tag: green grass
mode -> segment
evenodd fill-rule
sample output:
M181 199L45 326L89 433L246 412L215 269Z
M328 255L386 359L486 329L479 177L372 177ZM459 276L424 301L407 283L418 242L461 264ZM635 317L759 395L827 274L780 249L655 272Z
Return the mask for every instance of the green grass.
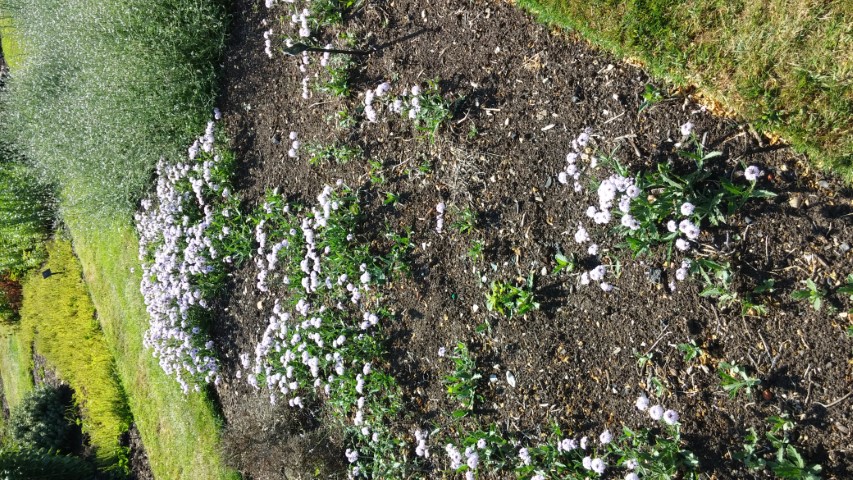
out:
M218 0L72 0L61 2L42 0L0 0L2 11L11 16L18 39L26 48L22 61L12 73L0 103L0 128L40 169L41 175L59 185L62 210L84 210L91 215L128 214L149 183L154 165L161 156L173 157L184 153L192 138L201 132L215 101L216 68L224 45L225 23L224 1Z
M33 272L23 284L24 299L20 312L20 331L18 335L23 339L32 338L35 351L44 356L47 362L74 391L75 403L81 407L83 432L89 435L99 466L109 468L127 461L126 453L120 445L120 436L129 428L131 417L122 387L116 375L114 363L95 315L95 311L82 278L81 268L73 253L69 241L54 240L47 244L49 258L44 267L60 273L44 279L39 272Z
M853 57L853 12L848 1L817 2L808 0L754 2L713 0L635 0L628 2L601 0L578 2L563 0L516 0L520 6L536 14L544 21L577 31L590 41L620 56L639 59L655 77L667 79L677 85L695 85L764 131L779 134L799 150L809 153L816 165L853 181Z
M79 223L87 220L71 218L69 222L76 251L83 266L83 271L104 332L115 359L119 375L127 391L130 406L143 439L152 468L157 478L172 479L215 479L232 478L233 474L225 466L219 455L219 438L220 426L214 407L205 396L197 394L183 395L177 383L165 374L149 351L142 348L142 336L148 325L148 316L139 290L141 271L137 258L138 240L132 227L118 221L107 221L97 231Z
M19 335L17 327L6 325L0 325L0 376L3 382L3 393L10 409L20 405L26 395L34 389L34 385L32 373L33 368L32 353L32 336Z
M10 18L6 16L5 11L0 7L0 43L2 43L2 47L4 58L10 69L15 69L19 67L24 55L23 48Z

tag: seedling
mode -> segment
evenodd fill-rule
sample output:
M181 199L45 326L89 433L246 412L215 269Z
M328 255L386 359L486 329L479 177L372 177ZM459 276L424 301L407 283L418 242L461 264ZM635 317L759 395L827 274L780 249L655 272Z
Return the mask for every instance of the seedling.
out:
M474 232L477 226L478 216L476 211L469 207L458 211L455 216L456 220L451 225L451 227L456 229L461 233L466 234Z
M705 353L700 347L696 345L695 341L692 340L688 343L682 343L677 345L678 350L684 353L684 361L688 362L697 358L698 358Z
M808 279L802 282L806 285L806 289L798 290L792 292L792 298L796 300L805 300L809 302L816 311L820 311L824 300L827 294L826 290L818 288L817 284L812 279Z
M642 95L643 101L639 108L638 113L640 113L644 110L658 103L664 99L660 91L654 85L650 84L646 84L645 89Z
M453 360L455 367L452 374L444 378L444 382L447 388L447 393L453 398L460 403L462 408L453 412L452 414L454 418L459 418L464 416L474 409L475 404L480 397L476 392L478 382L483 377L476 371L476 361L471 357L467 346L463 343L459 342L454 349L453 354L449 357Z
M305 148L309 155L309 164L314 165L327 162L335 162L339 164L345 164L361 156L363 151L359 148L341 144L331 145L308 144Z
M746 293L741 303L741 315L745 317L750 315L759 316L767 314L767 309L766 305L759 303L755 300L755 296L774 291L775 280L769 278L757 286L750 292Z
M573 272L577 267L577 262L573 253L568 256L558 252L555 256L556 265L552 272L552 275L556 275L560 272L564 270L567 272Z
M345 17L355 10L361 7L363 0L315 0L311 2L311 18L315 20L318 25L336 25L342 23Z
M820 480L821 465L817 464L809 465L791 442L790 435L796 425L785 414L768 418L771 427L770 431L765 433L766 437L770 444L769 448L760 444L760 438L755 428L750 428L745 438L742 451L735 455L737 459L742 461L747 468L754 471L770 470L777 478L803 480ZM771 459L765 459L764 456L775 450Z
M731 399L735 398L740 390L743 389L748 397L752 397L752 389L760 383L760 379L749 376L746 370L742 367L735 364L730 364L726 362L720 362L718 373L721 379L722 388L726 391Z
M486 298L487 308L491 311L497 312L511 318L516 315L523 315L531 310L539 309L540 304L534 301L533 286L533 281L534 277L532 272L526 283L525 287L519 287L506 283L494 281L491 284L491 292Z
M351 91L349 82L353 65L351 57L343 55L334 55L329 61L327 68L329 74L329 78L326 82L319 85L319 90L325 93L340 97L346 97L350 95Z
M385 197L383 201L383 205L387 205L396 206L400 199L399 195L392 192L386 192Z
M375 185L380 185L385 183L384 166L382 162L377 160L369 160L370 169L368 173L371 183Z
M482 240L475 240L472 244L468 251L468 256L472 262L476 262L483 257L483 253L484 243Z

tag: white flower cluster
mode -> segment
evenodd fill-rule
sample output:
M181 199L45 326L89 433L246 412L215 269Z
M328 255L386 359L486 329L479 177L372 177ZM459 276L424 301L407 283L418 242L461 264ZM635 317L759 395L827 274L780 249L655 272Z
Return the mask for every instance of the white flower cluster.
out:
M424 431L418 428L414 433L417 444L415 451L416 455L423 458L428 459L430 455L429 449L427 444L429 433Z
M651 419L657 421L663 420L667 425L676 425L680 418L676 411L669 409L665 410L662 406L658 405L650 406L650 400L645 394L641 394L637 399L635 403L637 409L641 411L647 411Z
M465 475L466 480L474 480L477 468L479 467L480 456L477 450L485 448L485 441L481 440L482 443L478 442L477 448L469 446L464 451L464 455L453 443L448 443L445 447L445 452L447 453L451 469L456 470L462 467L463 463L467 468Z
M265 53L269 58L273 58L272 43L272 39L273 29L269 29L263 33L263 36L265 44ZM268 2L271 0L267 0Z
M365 97L364 101L365 107L364 112L366 117L371 123L375 123L377 120L377 113L373 106L374 99L384 97L390 89L390 83L384 82L378 85L375 89L367 90L365 93Z
M567 154L566 159L566 168L558 173L558 181L563 184L568 184L570 179L573 181L574 191L579 192L583 189L580 182L581 168L576 161L584 154L583 151L589 142L591 133L590 129L585 129L577 138L572 141L572 147L573 151ZM593 159L591 166L595 168L595 160Z
M299 149L301 145L300 141L298 139L298 135L296 131L291 131L289 135L289 139L291 140L291 146L287 153L290 158L296 158L298 155Z
M199 391L200 384L219 381L219 367L213 351L213 344L199 326L199 312L209 309L208 301L198 283L201 278L214 271L222 260L214 245L216 237L228 233L211 230L217 199L230 196L228 189L215 181L215 174L221 163L220 155L213 155L215 124L210 121L202 138L198 138L188 150L188 160L172 165L162 159L158 164L156 190L152 195L141 202L141 211L135 215L136 227L140 237L139 258L142 264L143 274L140 287L150 319L150 326L144 337L144 346L152 349L165 373L175 376L185 394L192 387ZM222 117L217 109L215 116Z
M446 208L445 202L441 202L436 205L436 210L437 214L436 219L436 232L440 234L442 233L444 224L444 215Z

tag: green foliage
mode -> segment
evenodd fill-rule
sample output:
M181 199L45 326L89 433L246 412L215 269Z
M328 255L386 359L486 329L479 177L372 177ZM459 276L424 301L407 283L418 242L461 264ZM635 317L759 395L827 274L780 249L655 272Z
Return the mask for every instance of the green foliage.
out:
M686 343L682 343L677 345L677 349L682 352L683 352L684 356L683 358L686 363L700 357L704 354L704 350L696 345L695 341L691 340L690 342Z
M792 443L790 436L795 427L794 422L790 420L787 414L768 418L771 429L764 434L770 446L762 444L755 428L750 428L744 440L743 449L735 454L735 458L743 462L748 469L755 471L770 470L777 478L797 480L820 480L822 468L819 464L808 464Z
M45 386L36 389L23 400L22 404L12 410L9 422L9 433L14 442L28 449L40 449L58 451L69 451L68 443L71 432L71 426L70 419L66 412L69 399L64 391L54 387Z
M0 449L0 477L8 479L52 479L73 480L91 480L94 476L94 470L91 465L79 457L59 455L43 450L12 447Z
M28 270L39 267L46 257L43 243L49 233L54 216L53 207L54 203L50 187L39 181L34 170L24 163L23 159L10 148L0 142L0 275L10 275L14 278L21 277Z
M630 212L640 225L636 230L621 225L616 228L625 243L621 246L627 246L637 255L647 253L655 246L663 244L671 251L679 234L678 230L673 232L664 227L668 221L686 217L699 228L706 222L713 226L724 224L729 216L738 210L750 199L775 197L774 193L756 188L756 181L749 182L745 185L738 185L725 178L721 178L705 166L705 162L722 154L716 151L706 152L703 143L692 133L685 146L677 152L679 156L689 159L693 165L683 173L678 172L672 159L658 163L656 169L638 175L634 184L642 193L632 201ZM629 172L614 159L605 157L602 162L611 164L620 175L628 177ZM687 202L696 206L692 214L685 216L680 213L680 207Z
M98 216L131 213L150 179L154 165L161 156L175 157L184 153L188 140L203 128L213 106L216 71L225 39L225 4L219 1L163 0L100 1L74 0L64 2L5 0L3 12L12 16L19 37L26 47L25 61L10 77L0 105L3 132L58 187L63 209L91 212Z
M74 391L74 399L82 413L82 428L94 448L99 468L117 468L127 461L127 452L122 449L119 438L129 427L131 418L124 392L116 375L114 362L97 319L82 276L81 267L74 255L69 242L56 240L47 244L49 259L46 267L57 273L46 279L37 273L29 276L24 284L24 297L21 312L21 329L31 332L34 347Z
M519 0L518 4L543 20L577 31L590 41L620 56L639 60L653 76L671 81L680 87L697 86L711 97L722 102L762 130L781 134L799 150L808 152L816 164L853 180L853 123L853 85L849 81L851 60L848 54L853 44L849 26L853 20L853 12L845 2L814 2L807 0L771 0L767 2L728 2L720 0L649 0L626 2L603 0L576 2L565 0Z
M453 353L448 356L453 360L455 368L453 372L449 375L444 377L443 381L447 389L447 393L461 405L461 409L454 411L452 414L454 418L459 418L466 415L475 408L475 403L481 398L477 393L477 386L482 376L477 372L475 360L471 356L467 347L464 343L460 342L454 348Z
M850 299L853 300L853 274L849 274L846 279L846 283L838 288L837 293L844 295L850 295Z
M638 113L640 113L644 110L658 103L663 100L663 97L659 90L652 84L646 84L644 91L642 95L643 101L639 108Z
M635 430L623 426L622 435L618 442L614 442L611 449L619 458L617 463L621 465L629 461L637 462L635 471L641 478L665 480L673 478L696 478L696 471L699 465L697 457L690 451L681 447L680 424L671 425L663 424L663 432L655 432L646 428Z
M350 55L340 54L333 54L328 62L326 69L329 75L329 79L319 85L319 90L328 94L340 97L347 97L351 94L350 82L350 78L355 65ZM315 2L311 5L316 6L318 2Z
M347 16L362 6L364 0L316 0L311 3L311 13L310 18L315 22L317 26L336 25L342 23Z
M418 96L420 104L420 108L417 112L415 119L416 128L420 131L426 133L431 142L434 142L437 134L442 124L451 118L451 102L443 97L440 92L437 81L431 81L427 83L427 87L422 89Z
M524 287L518 287L511 284L495 281L491 282L491 291L486 297L486 303L489 311L494 311L509 317L517 315L523 315L531 310L539 310L540 304L534 301L533 286L533 281L534 277L531 272Z
M726 362L720 362L718 370L718 374L721 379L721 385L724 391L727 392L730 398L734 399L737 395L742 388L748 397L752 397L752 389L760 383L760 379L751 376L747 373L746 369L736 364L730 364Z
M827 291L824 289L820 289L812 279L807 279L801 283L807 285L805 289L793 291L791 295L794 300L804 300L811 304L814 310L819 311L821 310L824 300L827 295Z
M569 273L574 271L577 267L577 262L576 258L574 254L570 254L567 256L561 253L557 253L555 256L556 265L552 272L552 275L556 275L560 272L564 270Z
M484 241L480 240L474 240L468 250L467 254L469 258L472 262L476 262L483 258Z
M455 220L450 226L463 234L469 234L476 231L478 222L478 215L476 211L470 207L465 207L467 208L457 210L455 214Z

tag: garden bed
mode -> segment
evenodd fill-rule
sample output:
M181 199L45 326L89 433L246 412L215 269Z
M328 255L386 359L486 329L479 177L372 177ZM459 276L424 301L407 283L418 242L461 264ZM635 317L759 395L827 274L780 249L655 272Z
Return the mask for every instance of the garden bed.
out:
M273 29L274 40L291 23L287 3L267 9L252 2L237 2L225 67L221 109L238 163L236 190L247 208L261 205L268 190L277 189L288 200L309 204L324 187L340 179L360 192L364 218L359 232L377 255L387 254L390 243L384 233L409 234L408 274L399 276L382 291L389 356L381 368L399 383L406 408L389 428L413 444L407 458L414 460L414 432L418 427L458 436L495 424L500 433L534 444L545 442L554 422L568 435L597 437L601 431L649 425L634 403L642 393L680 414L682 446L696 454L700 471L721 478L764 478L736 458L751 427L763 438L770 417L786 414L797 425L789 438L809 464L821 464L825 478L850 477L851 380L850 296L840 292L853 268L853 193L838 181L814 175L804 158L759 137L750 128L711 115L688 97L652 83L642 71L538 24L514 8L494 2L367 2L342 24L325 30L322 42L332 42L338 32L349 31L359 48L380 48L356 64L349 79L350 97L339 97L311 90L305 100L298 57L264 53L264 32ZM257 290L258 267L250 263L234 273L214 324L214 340L222 362L222 382L215 388L227 425L224 439L228 460L249 478L292 478L319 469L344 476L346 440L316 404L302 410L269 403L269 393L249 386L239 356L253 351L269 321L271 304L282 292ZM705 223L687 255L661 246L635 258L622 237L585 216L588 205L596 205L595 188L617 168L590 165L591 158L612 157L632 173L656 171L658 164L667 164L682 176L696 169L678 150L695 151L699 144L722 155L707 159L700 171L711 172L708 184L725 180L746 189L745 166L759 166L755 188L775 193L771 198L752 198L717 227ZM432 139L383 105L375 123L366 119L364 93L389 80L391 95L435 79L452 112ZM459 341L467 345L481 378L472 412L457 420L458 401L448 396L444 380L455 369L450 354ZM533 298L540 308L508 317L488 311L486 301L494 281L522 287L531 278ZM309 165L309 145L356 147L363 153L347 162L324 161ZM675 280L681 259L689 256L729 267L681 281ZM585 172L579 193L559 175L574 150ZM413 477L437 478L449 472L442 445L432 445L436 459ZM607 264L609 292L596 283L581 285L579 273ZM558 253L576 260L575 272L554 272ZM575 241L579 223L586 226L598 253ZM319 56L312 56L310 85L327 74L316 66ZM808 279L817 283L808 299L794 299ZM291 158L289 132L296 132L302 145ZM587 145L572 146L588 128L592 138ZM707 290L723 281L728 296ZM438 232L439 203L448 219ZM680 131L690 121L693 137ZM465 209L475 213L466 228ZM643 194L662 196L660 188Z

